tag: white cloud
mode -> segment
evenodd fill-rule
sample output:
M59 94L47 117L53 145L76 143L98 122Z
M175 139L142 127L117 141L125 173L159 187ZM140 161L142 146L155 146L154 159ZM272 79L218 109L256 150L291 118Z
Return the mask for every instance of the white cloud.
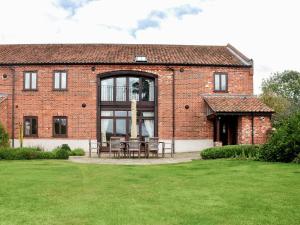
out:
M259 93L259 86L262 78L269 76L271 72L280 71L287 69L300 70L299 55L300 49L300 34L298 30L300 15L298 11L300 4L297 0L186 0L153 0L149 1L129 0L125 1L109 0L82 0L78 1L70 0L59 0L62 4L58 4L58 0L29 0L25 1L19 0L0 0L0 43L120 43L158 43L181 44L216 44L221 45L231 43L249 57L254 59L255 67L255 92ZM201 9L201 13L189 13L182 17L175 14L174 9L189 5L189 10L196 9ZM149 18L157 21L157 25L139 27L139 22L144 20L145 24ZM163 12L169 15L163 17L153 16L153 12ZM131 36L134 29L135 35Z

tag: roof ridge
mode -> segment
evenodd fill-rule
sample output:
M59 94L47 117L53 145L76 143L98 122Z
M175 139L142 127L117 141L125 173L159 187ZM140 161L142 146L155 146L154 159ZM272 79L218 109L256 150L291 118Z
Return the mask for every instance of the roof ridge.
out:
M156 44L150 43L123 43L125 44L119 43L28 43L22 44L19 43L15 44L0 44L0 46L40 46L68 46L66 45L73 46L78 46L82 45L89 46L87 45L93 46L91 45L106 46L104 45L111 46L154 46L179 47L224 47L228 47L225 45L207 45L187 44L166 44L160 43Z

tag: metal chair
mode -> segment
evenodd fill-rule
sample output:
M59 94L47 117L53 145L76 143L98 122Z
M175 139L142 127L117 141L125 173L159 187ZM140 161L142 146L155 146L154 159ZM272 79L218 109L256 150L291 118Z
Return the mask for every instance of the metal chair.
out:
M141 143L138 138L130 138L129 142L128 143L128 150L129 158L131 157L131 153L133 153L133 157L134 157L134 153L136 152L138 153L138 157L140 158L141 152Z
M121 138L119 137L111 137L110 140L110 146L109 157L111 157L111 153L113 152L115 157L116 154L118 154L118 157L119 159L122 151Z
M149 153L152 153L152 155L156 155L157 159L158 158L159 146L159 138L157 137L151 137L149 138L148 147L148 156L149 158Z

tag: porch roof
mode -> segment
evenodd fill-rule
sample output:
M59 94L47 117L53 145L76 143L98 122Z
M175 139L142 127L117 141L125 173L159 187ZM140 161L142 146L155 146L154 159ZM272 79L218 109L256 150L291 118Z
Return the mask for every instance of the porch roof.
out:
M256 113L266 113L270 114L275 112L275 111L266 105L259 99L255 96L251 95L208 95L203 97L208 107L208 115L215 114L230 114L230 113L234 114L241 113L239 114Z

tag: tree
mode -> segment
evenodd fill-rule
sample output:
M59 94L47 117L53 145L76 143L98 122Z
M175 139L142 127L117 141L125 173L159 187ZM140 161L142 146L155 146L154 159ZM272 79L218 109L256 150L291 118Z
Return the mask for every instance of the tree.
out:
M1 123L0 124L0 148L3 147L8 147L9 145L9 136L8 134Z
M288 70L281 73L276 73L271 77L263 81L262 86L262 93L260 97L265 104L274 109L276 113L273 118L273 122L275 126L285 117L290 115L300 110L300 72Z
M300 153L300 111L288 117L283 120L272 135L266 144L262 146L261 151L261 158L266 161L290 162L297 158Z

